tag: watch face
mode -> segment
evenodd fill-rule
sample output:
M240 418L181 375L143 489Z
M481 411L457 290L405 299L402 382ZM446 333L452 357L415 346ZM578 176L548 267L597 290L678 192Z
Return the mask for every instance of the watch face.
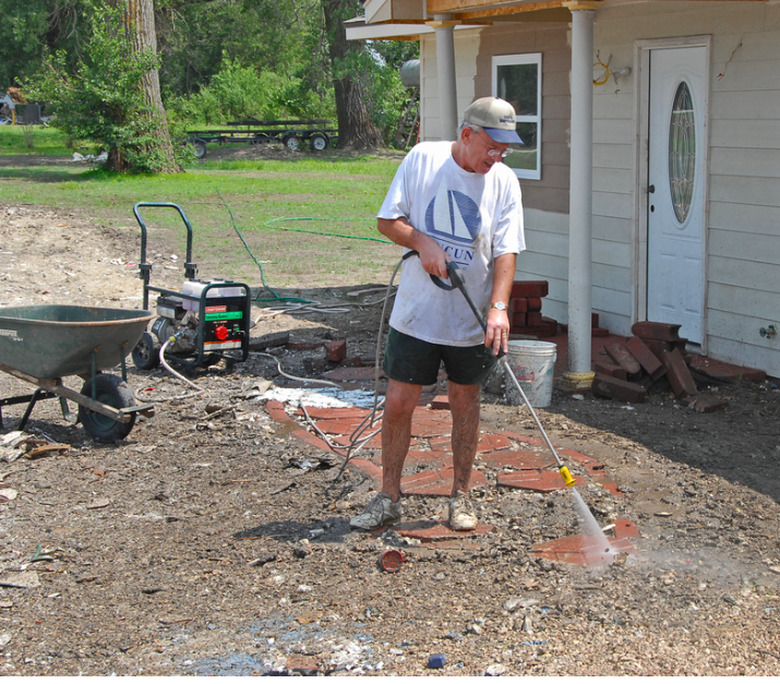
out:
M499 310L505 310L507 305L502 302L498 302L493 304L492 303L492 307Z

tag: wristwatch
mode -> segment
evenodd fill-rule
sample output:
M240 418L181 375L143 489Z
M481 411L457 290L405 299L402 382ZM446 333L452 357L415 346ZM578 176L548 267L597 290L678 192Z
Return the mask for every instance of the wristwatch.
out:
M507 309L507 305L503 302L498 301L500 302L497 302L491 303L490 308L493 309L493 308L501 311L505 311Z

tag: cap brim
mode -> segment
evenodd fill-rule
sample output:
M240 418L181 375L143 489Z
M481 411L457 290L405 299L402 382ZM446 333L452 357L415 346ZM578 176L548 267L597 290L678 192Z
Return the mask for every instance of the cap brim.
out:
M483 128L490 138L499 143L505 144L509 143L514 144L523 144L523 142L515 130L510 130L494 128Z

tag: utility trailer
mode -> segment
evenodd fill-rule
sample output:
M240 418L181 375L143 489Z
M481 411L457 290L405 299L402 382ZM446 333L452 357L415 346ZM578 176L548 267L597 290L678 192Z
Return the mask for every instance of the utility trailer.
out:
M299 150L306 142L312 150L321 151L326 149L337 140L338 129L332 127L332 121L323 119L303 120L263 120L251 119L244 121L229 122L226 128L187 131L188 140L193 147L197 158L205 157L207 143L239 143L252 144L281 143L294 152Z

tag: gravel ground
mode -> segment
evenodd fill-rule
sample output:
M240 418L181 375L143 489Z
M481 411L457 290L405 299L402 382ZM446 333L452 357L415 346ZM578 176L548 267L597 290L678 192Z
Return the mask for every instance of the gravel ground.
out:
M777 675L780 652L780 550L778 546L780 392L776 381L716 384L707 389L729 402L725 410L704 415L685 408L664 392L637 406L555 392L552 405L537 412L554 442L598 459L621 488L621 497L585 480L578 490L601 525L620 518L637 523L636 553L613 564L590 569L541 559L530 553L532 544L580 532L570 491L538 494L488 485L473 492L481 520L495 527L490 534L447 543L410 544L392 533L379 538L349 530L347 522L373 494L371 483L352 467L340 474L344 456L314 449L267 415L261 395L270 386L295 384L279 374L276 360L255 352L231 369L218 366L189 375L197 390L161 368L147 373L129 367L128 383L142 401L156 404L154 418L140 419L124 441L100 445L61 417L56 402L42 402L34 411L19 447L8 446L24 408L4 406L0 461L0 673L18 675L248 675L252 674L389 675ZM129 308L140 306L140 282L120 256L135 252L124 232L96 226L84 217L32 207L0 205L0 305L63 301ZM301 310L272 316L255 308L256 336L288 332L292 340L348 339L349 356L373 357L381 307L375 303L340 313ZM529 414L485 394L483 428L535 433ZM269 349L287 373L311 377L331 368L321 350ZM442 499L408 496L406 515L433 519L442 514ZM398 573L383 572L377 563L383 549L400 547L407 559ZM320 302L354 303L343 288L308 293ZM0 396L26 393L31 387L2 373ZM174 261L167 262L172 279L183 278Z

